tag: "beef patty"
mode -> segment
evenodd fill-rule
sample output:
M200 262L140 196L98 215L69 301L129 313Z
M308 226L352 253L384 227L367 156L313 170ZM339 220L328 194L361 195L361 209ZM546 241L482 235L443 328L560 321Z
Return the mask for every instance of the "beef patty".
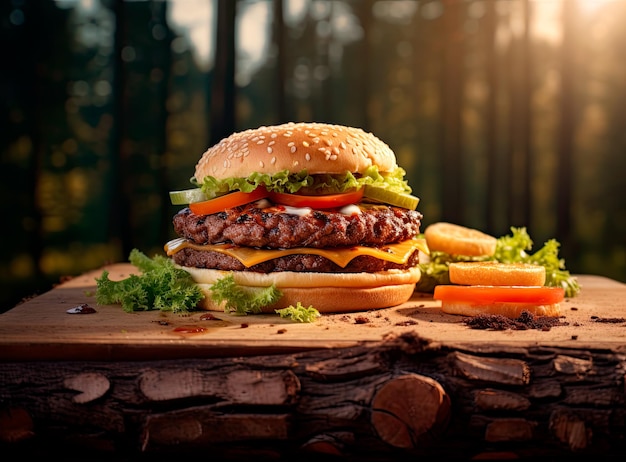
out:
M412 238L419 234L422 216L418 211L380 205L363 205L359 214L345 214L335 210L321 211L315 210L305 215L286 213L283 207L278 206L264 207L264 200L209 215L196 215L188 208L181 209L173 218L174 231L180 236L198 244L232 243L241 246L276 249L281 248L307 247L322 248L352 246L356 245L375 246L398 242Z
M408 269L418 264L419 252L415 250L406 263L399 264L364 255L354 258L346 267L342 267L319 255L300 254L290 255L277 258L248 267L246 267L237 259L219 252L197 250L190 248L185 248L171 256L174 262L182 266L215 269L229 271L248 271L266 273L283 271L349 273L383 271L393 269Z

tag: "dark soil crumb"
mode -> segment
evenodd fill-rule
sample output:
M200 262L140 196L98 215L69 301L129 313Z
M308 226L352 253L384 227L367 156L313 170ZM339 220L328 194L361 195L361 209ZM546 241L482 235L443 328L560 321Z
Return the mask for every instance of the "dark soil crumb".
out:
M626 318L621 317L617 318L603 318L595 316L590 317L594 322L607 323L622 323L626 322Z
M402 321L395 323L395 326L406 326L417 325L418 323L417 321L413 320L405 320L407 321Z
M493 330L522 330L535 329L547 331L556 326L560 326L569 325L569 323L562 321L558 318L539 316L534 316L531 312L523 311L518 318L514 319L499 315L480 315L472 317L463 321L466 325L474 329Z
M200 320L205 321L213 321L213 320L217 321L222 320L211 313L209 312L207 313L205 313L200 316Z
M370 322L369 318L368 318L364 316L357 316L354 320L355 324L366 324Z

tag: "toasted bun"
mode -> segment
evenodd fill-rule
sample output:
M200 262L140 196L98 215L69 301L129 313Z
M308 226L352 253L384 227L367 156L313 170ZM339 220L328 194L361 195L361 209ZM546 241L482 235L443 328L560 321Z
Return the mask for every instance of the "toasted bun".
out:
M306 169L309 174L342 174L347 171L355 173L362 172L368 167L376 165L381 173L391 171L398 166L395 155L388 145L372 134L358 128L319 123L291 123L281 125L262 127L236 133L224 139L206 151L196 166L195 173L196 180L201 183L206 175L220 179L246 177L255 172L270 174L285 170L296 172Z
M443 300L441 310L449 314L469 316L486 315L499 315L515 319L519 317L524 310L535 316L541 316L556 317L560 316L560 304L538 305L522 303L516 303L502 302L486 304L476 304L453 301L447 302Z
M273 313L277 309L294 306L299 302L306 307L312 306L321 313L361 311L399 305L409 300L420 277L420 270L416 267L404 271L396 270L374 273L345 273L277 272L268 274L240 271L226 271L185 267L181 267L189 272L205 295L200 307L207 310L224 311L224 306L212 300L210 286L222 277L232 274L237 284L244 287L267 287L273 284L284 294L277 303L264 308L262 312Z
M431 251L439 251L454 255L475 256L491 256L496 252L497 239L478 230L446 222L438 222L428 226L424 231L424 235L428 246Z
M546 281L545 266L520 263L512 263L508 264L490 261L491 262L455 262L449 264L449 278L451 283L463 285L506 286L543 286Z

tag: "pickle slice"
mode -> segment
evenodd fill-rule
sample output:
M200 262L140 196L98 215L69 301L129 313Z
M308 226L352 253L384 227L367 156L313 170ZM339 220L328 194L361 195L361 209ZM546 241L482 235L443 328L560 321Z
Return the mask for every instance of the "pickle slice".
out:
M209 200L203 191L199 188L193 188L193 189L174 191L169 192L171 203L174 205L181 205L204 201Z
M419 202L419 198L415 196L405 193L398 193L381 187L369 185L364 185L364 197L379 202L411 210L415 210Z

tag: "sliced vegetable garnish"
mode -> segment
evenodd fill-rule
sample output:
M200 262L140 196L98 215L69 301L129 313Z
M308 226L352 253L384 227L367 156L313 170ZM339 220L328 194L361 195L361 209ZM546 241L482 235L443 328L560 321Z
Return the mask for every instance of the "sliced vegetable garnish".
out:
M188 204L196 202L206 201L208 198L204 192L199 188L194 188L192 189L176 191L172 191L169 193L171 202L174 205L179 205Z
M270 200L277 204L295 207L309 207L315 209L327 209L341 207L359 202L363 196L363 188L359 189L360 190L345 193L325 195L302 195L285 193L271 192L269 194Z
M379 202L411 210L415 210L419 202L419 198L410 194L406 193L395 192L382 187L371 185L365 185L363 195L366 197Z
M194 214L199 215L208 215L226 210L227 209L243 205L268 197L269 192L263 187L257 187L255 190L249 193L238 191L226 194L207 201L190 203L189 207Z
M459 302L479 304L484 304L505 302L514 303L551 304L560 303L564 298L564 289L559 287L533 286L467 286L445 285L439 285L435 287L433 297L434 299L448 302Z

